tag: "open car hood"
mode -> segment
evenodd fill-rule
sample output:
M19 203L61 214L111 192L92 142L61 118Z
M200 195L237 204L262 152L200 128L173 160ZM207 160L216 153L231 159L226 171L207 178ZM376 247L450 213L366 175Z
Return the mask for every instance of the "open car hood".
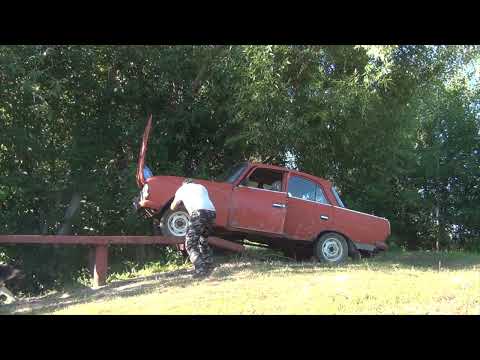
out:
M143 172L145 164L145 159L150 131L152 126L152 116L150 113L144 132L141 145L138 162L137 169L136 178L137 184L141 189L145 183L144 172Z

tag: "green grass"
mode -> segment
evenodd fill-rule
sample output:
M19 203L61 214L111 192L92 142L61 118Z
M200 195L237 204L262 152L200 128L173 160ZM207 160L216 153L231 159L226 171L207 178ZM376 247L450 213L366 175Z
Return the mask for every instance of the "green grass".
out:
M391 252L355 263L350 262L338 267L323 265L312 261L298 262L285 260L266 250L249 249L246 255L218 258L219 266L206 281L191 280L190 269L178 268L171 272L155 273L166 269L144 269L141 278L113 281L104 288L65 295L57 294L39 301L40 307L33 303L19 304L8 313L61 314L480 314L480 255L464 253Z

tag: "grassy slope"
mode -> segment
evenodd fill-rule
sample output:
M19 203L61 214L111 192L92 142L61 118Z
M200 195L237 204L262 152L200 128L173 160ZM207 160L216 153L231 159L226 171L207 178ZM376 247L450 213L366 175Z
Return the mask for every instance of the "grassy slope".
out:
M47 306L38 309L33 313L74 314L480 314L480 255L453 253L388 253L372 259L364 259L358 263L347 263L340 267L331 267L313 262L298 263L272 257L271 252L260 250L251 251L241 258L220 259L219 266L208 280L200 281L191 280L189 271L180 269L173 273L154 275L132 281L117 281L98 291L72 295L62 304L61 296L53 297Z

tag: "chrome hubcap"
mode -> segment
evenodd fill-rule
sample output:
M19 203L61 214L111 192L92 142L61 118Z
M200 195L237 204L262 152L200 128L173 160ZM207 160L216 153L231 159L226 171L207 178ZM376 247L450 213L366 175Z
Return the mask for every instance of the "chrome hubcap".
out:
M171 214L167 222L169 231L175 236L185 236L186 234L187 229L189 221L189 217L188 216L185 212L181 211L177 211L177 212Z
M322 253L325 258L329 261L333 262L338 260L342 257L343 253L343 249L341 244L339 240L335 238L327 238L329 239L325 240L322 246Z

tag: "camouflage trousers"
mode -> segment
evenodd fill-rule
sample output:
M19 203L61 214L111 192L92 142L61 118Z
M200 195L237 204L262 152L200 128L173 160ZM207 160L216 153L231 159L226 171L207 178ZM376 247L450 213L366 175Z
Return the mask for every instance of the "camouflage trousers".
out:
M210 235L216 215L215 211L205 210L197 210L192 212L186 234L185 239L185 247L188 254L189 258L195 269L195 272L200 273L206 272L208 267L213 264L212 252L208 244L208 236Z

